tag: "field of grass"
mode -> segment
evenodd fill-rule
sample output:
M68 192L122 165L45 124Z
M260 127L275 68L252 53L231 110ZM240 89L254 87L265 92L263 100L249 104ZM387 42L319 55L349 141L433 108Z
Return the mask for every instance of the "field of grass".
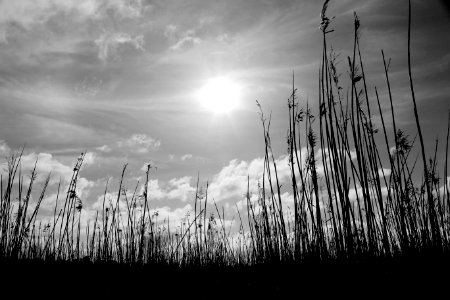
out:
M336 64L336 56L327 41L327 36L332 30L326 0L321 15L320 26L323 36L323 46L319 76L319 100L319 112L313 113L308 105L301 107L294 84L288 103L290 119L287 137L291 184L294 206L289 213L282 203L282 194L270 137L270 120L258 102L265 142L264 175L259 187L259 198L255 203L247 193L246 225L241 223L241 231L233 236L223 225L224 214L208 195L197 190L194 215L176 231L161 231L152 223L146 185L141 195L136 190L131 198L124 194L121 180L117 200L104 202L102 208L86 227L86 232L81 232L80 217L83 207L76 194L77 179L84 159L83 153L77 160L68 190L60 192L54 211L53 223L45 225L39 223L39 206L45 194L49 178L34 205L30 206L35 171L26 187L20 173L21 153L14 154L8 161L8 174L1 182L0 225L0 259L3 272L12 284L29 280L48 281L49 288L62 285L81 292L86 285L105 287L105 294L143 289L173 296L192 293L199 298L241 295L242 290L250 296L283 293L294 287L303 295L302 288L327 287L330 294L372 286L376 289L408 285L439 286L446 277L441 275L448 263L450 243L450 192L447 179L449 128L445 144L445 166L437 166L436 152L428 158L417 109L410 58L411 22L408 31L408 69L412 105L418 135L412 140L397 126L389 76L389 62L381 52L389 98L381 100L375 87L375 99L369 99L359 38L360 22L355 13L353 53L346 60L350 82L348 90L343 90ZM389 113L382 110L384 101L390 105ZM373 124L374 115L380 117L381 124ZM214 211L207 211L207 204L213 204ZM319 296L326 292L317 289L315 293ZM151 165L147 169L147 184Z

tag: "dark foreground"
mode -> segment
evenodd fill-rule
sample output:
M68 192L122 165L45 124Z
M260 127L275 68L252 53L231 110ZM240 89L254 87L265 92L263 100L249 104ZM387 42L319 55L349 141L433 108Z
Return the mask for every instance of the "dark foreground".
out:
M355 261L301 264L267 264L248 267L196 267L184 268L158 265L136 266L119 265L115 263L61 262L25 261L1 262L1 285L3 293L8 292L21 297L28 295L55 298L94 296L103 298L108 297L124 297L137 296L154 299L163 297L168 299L183 298L209 299L220 298L241 299L270 298L274 299L295 298L324 298L332 296L343 296L347 298L371 298L375 296L384 298L414 296L441 296L445 298L450 291L450 260L448 256L435 255L429 259L415 258L365 260Z

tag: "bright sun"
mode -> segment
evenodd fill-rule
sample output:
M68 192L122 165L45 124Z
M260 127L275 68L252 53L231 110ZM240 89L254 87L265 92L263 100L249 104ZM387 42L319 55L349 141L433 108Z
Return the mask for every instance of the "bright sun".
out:
M238 84L229 79L225 77L217 77L219 78L210 79L200 91L198 96L201 103L207 110L216 114L224 114L229 113L235 109L236 109L239 104L240 92L240 88Z

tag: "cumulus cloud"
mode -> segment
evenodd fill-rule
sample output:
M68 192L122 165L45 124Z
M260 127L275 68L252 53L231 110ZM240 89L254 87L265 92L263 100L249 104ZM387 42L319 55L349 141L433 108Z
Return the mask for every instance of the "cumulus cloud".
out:
M52 177L51 181L50 179L50 184L54 184L58 183L60 178L64 182L69 182L73 173L73 169L69 166L62 163L56 159L49 153L36 153L34 152L29 154L23 155L21 159L21 164L22 172L24 173L32 171L36 164L36 172L41 175L43 174L48 175L51 171ZM45 177L41 176L37 176L36 182L44 182Z
M116 208L118 193L116 192L108 192L104 194L97 197L96 201L92 204L90 208L94 210L98 210L101 211L103 207L103 203L105 203L105 207L109 207L117 210L117 206ZM127 205L126 201L123 201L123 195L122 193L122 197L119 202L119 210L122 211L126 211L127 209ZM126 197L128 201L131 201L133 194L131 191L126 191Z
M61 182L59 193L59 200L61 204L69 187L73 172L73 167L69 165L64 164L49 153L31 153L22 155L20 162L21 175L25 175L22 182L26 188L30 182L30 177L28 176L32 171L35 168L37 175L34 182L34 190L36 190L36 185L42 185L45 181L48 175L50 174L50 181L40 207L40 217L45 217L49 214L52 214L58 193L57 191L57 187ZM76 194L83 202L87 200L91 189L96 185L95 182L83 177L78 177L76 189ZM89 165L95 162L95 153L87 153L85 157L84 165ZM34 208L36 204L35 202L31 202L29 207Z
M181 223L187 218L190 216L193 209L191 204L188 204L183 207L181 207L173 209L168 206L161 207L153 209L150 210L150 214L153 215L157 214L160 219L164 220L169 220L170 224L177 225Z
M361 186L358 185L356 188L350 188L349 191L348 195L349 199L351 202L355 202L359 196L360 199L362 199L363 195L363 191ZM381 187L381 196L383 197L387 197L388 193L388 188L384 186L385 187ZM372 188L369 191L370 197L374 198L375 197L376 197L375 193Z
M94 42L98 47L98 56L100 60L105 61L112 56L117 55L118 48L122 45L129 45L133 47L137 50L144 51L144 40L143 35L138 35L133 37L126 33L120 32L105 32Z
M42 183L48 174L51 174L50 185L54 185L60 182L63 184L63 192L67 189L66 185L70 182L73 172L73 167L62 163L58 160L54 158L52 154L48 153L33 153L35 152L22 156L21 161L21 167L22 173L30 173L36 164L36 171L38 175L35 181L37 183ZM93 187L95 183L79 176L77 184L77 195L80 197L87 197L88 190ZM84 160L83 165L90 165L94 163L95 159L95 154L91 153L87 153Z
M169 220L171 225L179 225L182 222L187 218L192 217L192 204L187 204L184 206L175 208L168 206L154 207L149 210L152 221L157 222L156 225L160 225L165 220ZM117 192L112 192L98 197L96 201L90 206L84 209L88 216L94 216L97 211L101 212L103 208L103 203L105 204L105 208L109 208L120 212L120 218L125 221L128 217L128 209L127 204L123 197L118 201L119 205L117 208ZM135 217L140 218L142 211L138 205ZM130 201L132 197L132 193L127 190L127 199ZM143 200L137 200L139 204ZM126 226L126 222L122 225ZM175 229L175 226L172 227Z
M94 164L95 160L96 160L97 154L94 152L87 152L85 155L83 162L83 166L88 166Z
M222 168L220 172L214 176L210 186L211 195L218 201L229 200L234 199L235 201L240 200L247 191L247 181L249 180L250 193L256 193L257 191L258 182L262 183L264 167L264 158L256 158L248 162L244 160L240 161L236 159L230 161L228 165ZM275 159L277 170L278 179L280 184L287 183L290 179L291 169L289 165L289 157L285 155L282 155ZM275 185L274 167L271 161L270 167L273 182ZM303 157L307 149L302 149ZM322 168L321 165L318 164L318 169ZM296 169L296 175L298 176L297 171ZM319 170L318 171L319 175L321 174Z
M148 184L148 194L151 199L162 200L166 199L171 200L178 200L184 202L194 199L195 189L191 184L191 177L187 176L184 177L171 179L167 185L161 187L158 180L150 180Z
M254 186L257 186L258 181L261 177L263 172L263 158L257 158L250 162L235 160L230 161L228 165L223 168L217 175L215 175L209 187L209 192L213 198L217 201L231 200L233 199L236 201L241 199L247 190L247 176L250 176L250 186L254 192Z
M148 153L150 150L155 151L160 147L161 143L160 141L153 138L144 134L133 134L130 138L123 140L119 141L117 145L118 145L119 148L125 148L130 151L137 153Z
M11 149L10 148L4 140L0 140L0 156L6 156L10 154L11 153Z

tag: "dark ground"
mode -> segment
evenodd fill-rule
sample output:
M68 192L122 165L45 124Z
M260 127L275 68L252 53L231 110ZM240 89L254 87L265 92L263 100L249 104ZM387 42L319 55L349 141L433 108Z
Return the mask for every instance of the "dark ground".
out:
M100 298L141 296L147 299L176 299L180 297L186 298L207 299L221 298L236 299L245 298L249 299L262 298L282 299L289 298L325 298L336 296L349 298L398 297L403 298L411 296L415 298L422 296L428 299L440 295L445 299L450 293L450 258L446 256L436 256L425 259L413 258L403 259L363 260L351 262L330 262L326 263L257 265L252 267L233 268L229 267L192 267L187 269L158 265L136 266L131 267L114 263L78 263L31 261L1 262L0 267L1 277L0 286L3 291L21 298L26 295L52 298L81 297L87 296Z

